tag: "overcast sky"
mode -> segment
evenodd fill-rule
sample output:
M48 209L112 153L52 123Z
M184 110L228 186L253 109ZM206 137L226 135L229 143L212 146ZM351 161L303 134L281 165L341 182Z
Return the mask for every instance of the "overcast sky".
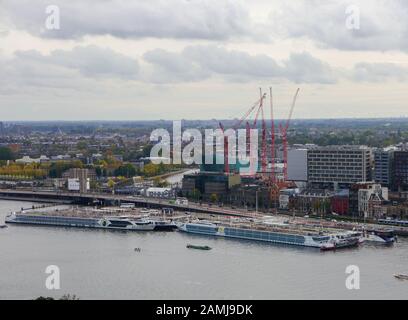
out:
M0 120L94 120L203 119L240 117L259 97L259 88L273 87L276 107L276 117L283 118L287 116L290 101L297 87L302 88L293 118L376 117L393 117L408 116L408 0L250 0L64 0L0 0ZM51 14L45 11L50 4L59 7L60 29L49 29L45 23Z

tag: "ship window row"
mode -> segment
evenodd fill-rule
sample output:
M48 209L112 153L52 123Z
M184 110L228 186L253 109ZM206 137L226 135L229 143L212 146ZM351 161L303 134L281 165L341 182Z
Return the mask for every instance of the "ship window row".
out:
M321 236L317 237L312 237L314 241L319 242L325 242L329 240L331 238L328 236Z
M304 237L295 235L285 234L271 233L269 232L255 231L243 229L226 229L224 233L228 236L240 237L247 238L263 240L278 241L296 243L304 243Z
M24 222L42 222L47 223L45 222L52 223L75 224L79 224L83 225L88 224L95 224L96 222L95 220L91 219L82 219L70 218L58 217L38 216L27 216L23 217L18 217L16 218Z
M125 227L129 225L131 225L131 223L127 221L114 221L112 222L111 222L109 226L112 227Z
M216 229L212 227L204 226L200 226L188 225L187 228L190 231L192 231L206 233L216 233Z

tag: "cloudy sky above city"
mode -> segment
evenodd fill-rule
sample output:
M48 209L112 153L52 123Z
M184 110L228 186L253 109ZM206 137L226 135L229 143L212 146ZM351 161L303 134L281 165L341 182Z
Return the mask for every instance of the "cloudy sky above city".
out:
M290 101L297 87L302 88L294 118L383 117L408 116L408 2L404 0L299 0L295 1L273 0L151 0L147 1L103 0L0 0L0 120L94 120L205 119L238 117L256 101L260 88L274 88L277 118L287 117ZM60 29L46 29L48 14L45 9L52 4L60 9Z

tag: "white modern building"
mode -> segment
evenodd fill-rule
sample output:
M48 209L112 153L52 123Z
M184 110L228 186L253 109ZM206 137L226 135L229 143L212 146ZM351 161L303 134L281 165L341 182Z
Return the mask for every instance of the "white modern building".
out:
M308 157L307 159L308 149L288 149L288 161L287 165L288 171L288 181L307 181L308 175Z
M145 193L147 197L158 198L172 198L175 196L174 191L172 188L164 188L153 187L146 189Z
M75 178L70 178L72 179L68 179L68 190L71 191L80 191L80 183L79 179Z
M23 156L23 158L15 160L17 164L22 164L26 165L27 164L38 163L42 163L50 161L51 160L47 157L43 155L39 157L41 158L32 158L28 156Z
M360 182L371 181L371 170L372 152L371 148L364 146L327 146L325 147L318 147L309 149L307 153L308 182L317 183L350 184Z
M69 178L68 181L68 190L71 191L79 192L83 193L89 191L90 189L90 179L88 178L84 179L76 178Z

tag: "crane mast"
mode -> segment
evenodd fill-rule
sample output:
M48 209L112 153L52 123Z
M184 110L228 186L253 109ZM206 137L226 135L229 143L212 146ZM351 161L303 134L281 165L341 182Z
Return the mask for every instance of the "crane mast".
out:
M284 180L287 181L288 177L288 147L287 132L289 128L290 122L292 118L293 113L296 102L300 89L298 88L293 98L288 118L285 124L285 126L279 125L280 131L282 136L283 152L283 168Z
M251 126L248 118L256 109L252 126L255 130L257 128L259 116L261 116L261 149L260 153L261 159L261 169L263 174L265 174L267 170L267 129L264 111L264 100L266 97L266 93L262 93L262 89L260 89L260 97L232 127L235 131L246 120L246 138L247 154L250 154L250 134ZM300 89L298 88L293 98L288 117L284 125L280 122L279 129L282 138L283 154L283 171L284 181L287 181L288 177L288 143L287 134L293 114L297 99ZM274 113L273 94L271 86L270 89L270 103L271 125L271 148L270 153L272 166L270 178L270 182L274 185L278 184L278 180L276 176L275 169L276 154L275 150L276 138ZM228 137L224 137L224 173L230 173L229 162L229 149ZM223 133L225 133L225 129L222 123L219 121L219 126Z
M270 87L270 104L271 124L271 179L272 183L276 183L275 168L275 124L274 119L273 104L273 100L272 87Z
M267 143L266 138L267 140L266 131L266 124L264 114L263 104L262 102L260 109L261 108L262 129L261 142L261 162L262 174L265 174L267 169L267 164L266 145ZM261 94L262 96L262 92L261 90Z
M258 107L256 118L254 124L255 126L256 124L256 120L258 117L260 110L260 106L264 105L263 104L263 100L266 98L266 94L262 94L262 92L261 91L260 99L255 102L247 111L233 126L233 130L235 130L251 115L254 110ZM230 172L229 163L229 154L228 150L229 146L228 137L224 137L224 170L225 174ZM250 127L248 122L247 121L246 129L247 145L249 145L250 131ZM225 129L222 123L220 122L219 121L219 126L223 133L225 133ZM249 150L248 147L247 150Z

